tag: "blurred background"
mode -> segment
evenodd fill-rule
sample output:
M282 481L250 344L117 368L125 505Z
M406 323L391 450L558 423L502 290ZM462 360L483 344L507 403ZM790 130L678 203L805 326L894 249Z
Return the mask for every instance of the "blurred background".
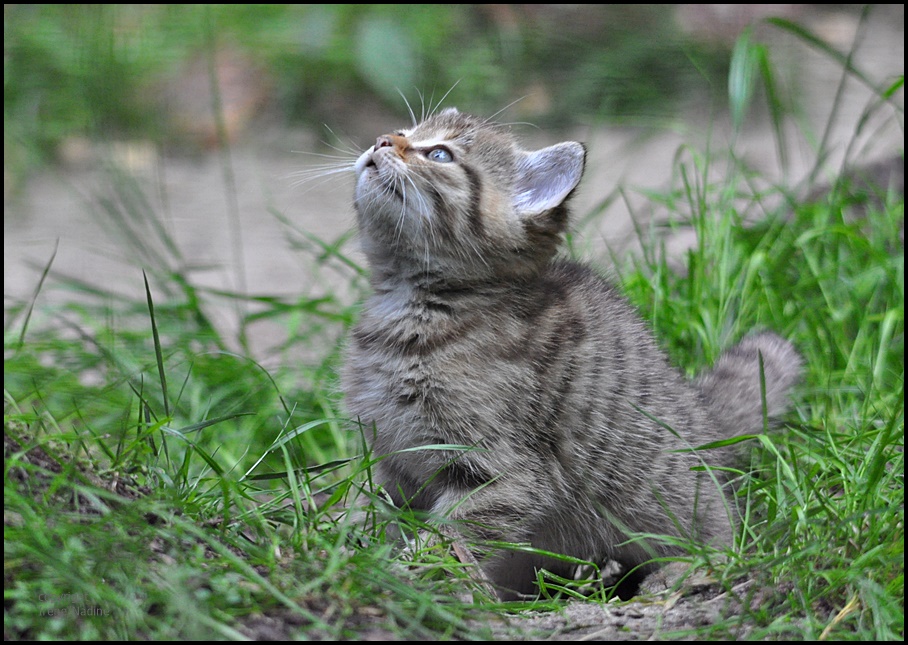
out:
M903 110L874 110L888 86L901 106L904 59L904 5L109 5L4 5L4 292L7 303L29 297L52 255L54 272L135 296L142 293L141 270L169 253L204 286L252 293L285 294L329 288L296 254L287 236L344 242L352 228L352 175L330 179L319 167L355 158L377 135L410 123L409 107L417 114L440 103L511 123L529 147L569 138L587 142L591 159L575 210L600 215L592 246L615 248L632 233L633 196L668 184L675 159L689 145L728 150L759 172L793 186L818 168L818 154L831 174L851 160L871 163L903 152ZM179 250L152 254L159 224ZM128 228L111 216L116 211L131 211Z
M769 14L797 18L805 9L796 5L739 6L733 5L95 5L5 5L5 164L23 165L79 152L74 137L141 138L179 150L210 147L218 143L208 88L212 71L218 76L227 135L232 141L246 133L254 119L283 124L349 124L364 130L385 115L407 116L402 94L414 102L418 92L438 100L455 85L458 97L468 97L471 111L494 113L519 98L510 115L545 126L604 120L639 122L673 117L681 101L696 99L706 107L723 89L731 47L745 25Z

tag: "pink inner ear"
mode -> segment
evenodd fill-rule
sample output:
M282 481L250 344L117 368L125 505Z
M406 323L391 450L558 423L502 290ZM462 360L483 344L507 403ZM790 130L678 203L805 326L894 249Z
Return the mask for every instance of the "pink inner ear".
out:
M515 182L513 204L518 213L525 215L538 214L559 206L579 183L583 172L585 152L581 144L574 142L566 142L526 154L517 167L518 175Z

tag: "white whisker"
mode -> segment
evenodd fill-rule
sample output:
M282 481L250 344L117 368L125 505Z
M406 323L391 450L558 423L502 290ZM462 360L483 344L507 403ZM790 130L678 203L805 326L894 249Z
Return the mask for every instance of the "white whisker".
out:
M418 124L417 120L410 104L408 100L402 91L398 87L397 91L404 101L411 118L414 129Z
M356 156L360 155L364 150L351 139L347 139L346 143L347 147L346 149L339 148L333 145L323 141L323 144L335 150L344 154L350 154ZM324 125L325 129L339 142L343 141L342 137L336 134L328 125Z
M492 123L496 117L526 98L526 94L525 96L520 97L509 103L490 116L484 120L484 123ZM499 124L502 125L513 125L511 124Z
M354 162L350 161L322 164L290 172L283 178L291 182L291 186L296 187L304 185L309 185L313 187L322 185L336 178L341 175L351 175L354 170Z
M430 110L430 115L434 114L441 106L444 101L459 84L461 79L458 79L445 93L439 100L438 102L432 110Z

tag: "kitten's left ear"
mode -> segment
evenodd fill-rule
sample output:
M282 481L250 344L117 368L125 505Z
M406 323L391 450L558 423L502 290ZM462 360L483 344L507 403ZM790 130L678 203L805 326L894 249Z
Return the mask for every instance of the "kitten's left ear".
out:
M575 142L564 142L533 152L528 153L518 162L513 201L514 206L518 213L524 216L530 216L540 214L560 205L574 189L581 179L584 167L585 149L582 144Z

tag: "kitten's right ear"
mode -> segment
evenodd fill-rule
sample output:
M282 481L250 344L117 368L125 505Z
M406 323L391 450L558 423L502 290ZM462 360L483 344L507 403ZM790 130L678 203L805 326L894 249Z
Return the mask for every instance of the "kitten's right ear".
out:
M540 214L559 206L577 186L582 176L585 160L585 149L582 144L575 142L565 142L526 154L517 164L517 175L514 187L513 205L520 216L531 216Z

